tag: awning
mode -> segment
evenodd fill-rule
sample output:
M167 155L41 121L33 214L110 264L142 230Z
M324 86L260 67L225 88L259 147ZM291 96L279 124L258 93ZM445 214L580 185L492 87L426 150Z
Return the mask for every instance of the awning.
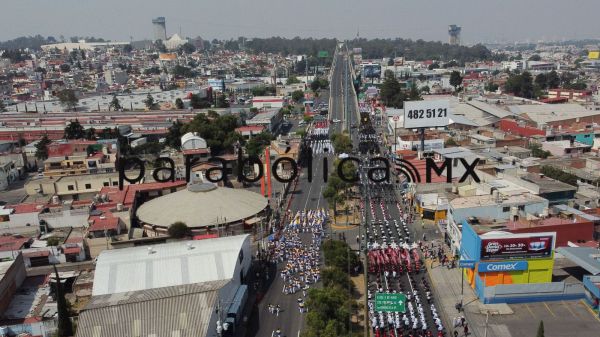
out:
M264 219L261 217L255 217L245 220L244 221L245 224L249 225L253 225L259 222Z
M556 252L562 255L573 262L593 275L600 275L600 255L598 249L589 247L560 247L556 249Z

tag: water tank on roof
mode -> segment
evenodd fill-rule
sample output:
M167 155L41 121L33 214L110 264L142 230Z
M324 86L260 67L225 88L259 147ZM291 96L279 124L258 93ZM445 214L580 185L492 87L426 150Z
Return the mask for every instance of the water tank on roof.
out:
M122 203L118 203L116 207L117 211L123 211L123 205Z
M59 196L55 195L53 196L52 197L52 204L58 204L59 202Z

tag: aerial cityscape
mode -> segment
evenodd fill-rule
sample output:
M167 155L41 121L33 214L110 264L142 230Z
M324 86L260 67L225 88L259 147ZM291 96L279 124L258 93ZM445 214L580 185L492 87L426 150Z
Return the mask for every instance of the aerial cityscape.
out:
M588 11L576 11L568 3L530 5L510 0L504 3L392 2L385 0L356 4L334 1L289 4L265 0L222 4L138 2L38 2L9 0L2 7L7 17L0 38L0 337L600 337L600 34L590 20L600 11L600 3L584 0Z

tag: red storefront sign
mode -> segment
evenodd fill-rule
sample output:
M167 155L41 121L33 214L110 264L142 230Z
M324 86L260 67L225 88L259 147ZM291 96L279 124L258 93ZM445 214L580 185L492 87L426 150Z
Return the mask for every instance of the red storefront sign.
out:
M512 236L505 238L482 238L481 243L481 259L498 259L548 257L551 256L553 247L553 236L549 235L544 235L542 236L516 237Z

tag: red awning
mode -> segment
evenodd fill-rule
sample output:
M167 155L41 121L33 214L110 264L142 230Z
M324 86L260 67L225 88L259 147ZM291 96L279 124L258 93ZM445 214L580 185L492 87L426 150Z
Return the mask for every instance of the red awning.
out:
M203 235L197 235L193 236L193 240L201 240L214 238L218 238L218 235L216 234L205 234Z

